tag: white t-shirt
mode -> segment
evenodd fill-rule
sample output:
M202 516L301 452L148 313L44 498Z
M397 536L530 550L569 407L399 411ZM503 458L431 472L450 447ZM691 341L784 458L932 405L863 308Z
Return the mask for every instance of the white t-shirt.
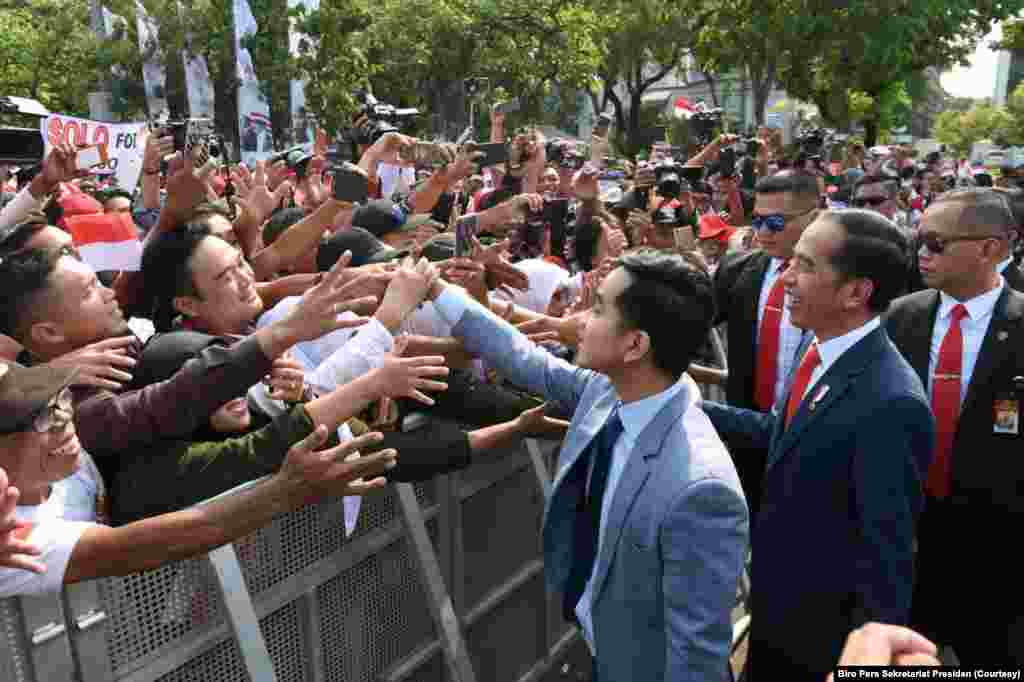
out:
M572 276L564 269L554 264L538 258L519 260L514 266L529 277L529 288L525 291L516 291L513 296L501 289L495 291L494 295L501 300L512 301L516 305L541 314L545 314L552 296L559 287L571 287Z
M382 163L378 165L378 170L377 174L381 184L381 194L382 198L390 200L394 192L398 189L403 195L407 194L409 190L416 182L415 170L414 168Z
M80 457L80 466L75 474L54 484L46 501L39 505L15 507L18 520L31 522L33 526L28 539L41 548L42 554L37 558L48 568L44 574L38 574L23 570L0 567L0 598L29 595L58 594L63 587L64 577L73 549L85 531L97 525L97 500L103 490L102 483L89 455L83 451Z

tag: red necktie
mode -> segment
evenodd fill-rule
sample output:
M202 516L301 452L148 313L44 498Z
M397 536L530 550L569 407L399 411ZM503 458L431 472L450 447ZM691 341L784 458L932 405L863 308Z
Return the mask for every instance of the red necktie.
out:
M761 410L766 412L770 410L774 402L778 368L778 354L780 339L780 331L785 294L781 273L788 265L784 261L779 267L779 273L769 293L763 313L757 339L758 353L755 371L756 382L754 400L756 406Z
M786 426L788 427L802 402L814 371L820 364L820 358L816 343L813 343L805 355L798 369L787 405L786 414Z
M967 310L961 303L952 309L950 327L942 341L933 377L931 403L936 422L936 443L926 483L926 490L932 496L939 499L947 497L950 491L951 453L960 413L961 381L963 345L961 322L964 317L969 317Z

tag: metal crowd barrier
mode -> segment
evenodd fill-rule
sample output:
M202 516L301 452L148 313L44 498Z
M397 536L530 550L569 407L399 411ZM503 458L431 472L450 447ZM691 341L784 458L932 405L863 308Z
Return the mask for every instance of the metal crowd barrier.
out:
M526 439L517 447L479 457L471 468L418 485L398 484L365 499L355 533L345 539L342 501L335 500L279 516L269 526L204 556L126 577L92 581L67 588L58 597L25 597L0 600L0 680L16 682L245 682L368 682L372 681L535 682L562 663L579 640L578 630L563 620L558 596L545 593L540 528L558 443ZM724 354L713 336L712 342L724 365ZM742 608L748 582L738 593Z
M204 557L173 563L145 573L72 585L58 597L0 599L0 680L17 682L116 681L132 682L337 681L449 680L453 682L538 680L560 662L579 635L562 619L556 597L546 594L543 580L540 532L544 499L557 442L526 441L519 447L482 456L470 469L418 485L400 484L365 499L356 531L346 540L340 499L277 517L268 527Z

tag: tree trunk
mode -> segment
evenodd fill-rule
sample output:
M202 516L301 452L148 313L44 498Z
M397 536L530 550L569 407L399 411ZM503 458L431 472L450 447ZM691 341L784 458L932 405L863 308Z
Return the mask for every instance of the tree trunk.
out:
M878 120L873 118L863 120L865 135L864 144L866 148L870 148L876 145L878 137L879 129Z
M604 99L607 104L609 100L612 104L616 123L615 127L622 146L627 148L628 136L628 131L624 108L620 99L613 89L613 86L608 81L604 81Z
M638 90L635 92L631 93L630 102L628 130L627 136L629 152L633 155L640 153L640 143L639 139L640 127L640 119L642 98L643 90Z
M702 73L708 86L714 108L718 108L720 107L716 84L716 80L713 74L707 71L702 71Z
M757 127L764 126L765 110L768 98L775 83L775 71L774 66L767 66L761 74L756 74L753 69L748 68L748 76L750 80L752 93L754 100L754 117Z

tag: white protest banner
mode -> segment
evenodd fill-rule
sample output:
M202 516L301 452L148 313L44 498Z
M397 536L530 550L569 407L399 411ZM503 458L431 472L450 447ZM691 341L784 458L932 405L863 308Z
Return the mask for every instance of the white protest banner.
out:
M133 123L117 124L94 121L56 114L52 114L41 120L41 131L46 153L56 144L67 143L76 146L106 144L109 158L107 163L94 169L97 174L115 175L118 188L131 192L135 190L141 172L148 129L146 123Z

